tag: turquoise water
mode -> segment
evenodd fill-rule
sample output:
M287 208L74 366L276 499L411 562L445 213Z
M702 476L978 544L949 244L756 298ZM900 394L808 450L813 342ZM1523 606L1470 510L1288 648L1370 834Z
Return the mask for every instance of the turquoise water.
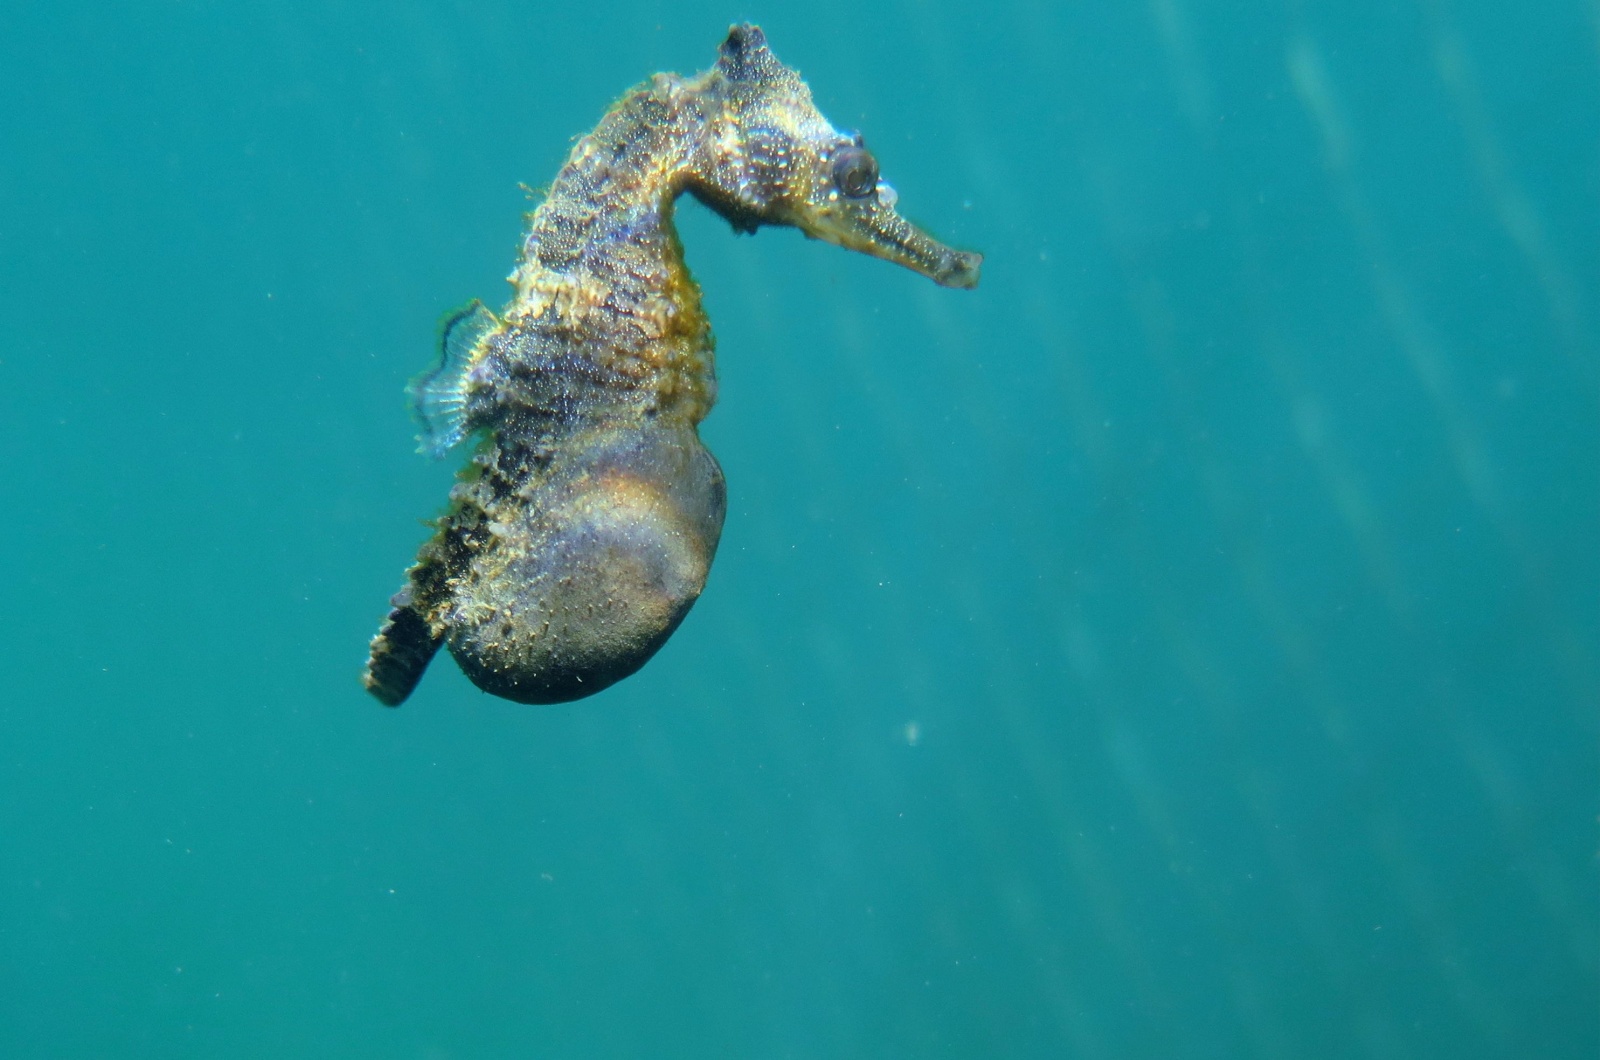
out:
M0 16L0 465L9 602L0 621L0 1055L22 1057L1593 1057L1600 1048L1600 772L1600 8L1571 0L1536 5L1153 1L1128 5L390 5L9 5ZM633 679L578 705L530 709L483 696L443 657L399 711L377 707L356 682L370 637L454 471L417 456L401 387L428 362L438 315L470 298L504 299L526 200L619 92L656 69L703 69L731 18L757 18L836 124L862 128L913 218L987 257L982 288L964 293L781 231L746 239L686 202L683 237L718 335L722 401L702 430L727 472L730 516L708 591L666 650Z

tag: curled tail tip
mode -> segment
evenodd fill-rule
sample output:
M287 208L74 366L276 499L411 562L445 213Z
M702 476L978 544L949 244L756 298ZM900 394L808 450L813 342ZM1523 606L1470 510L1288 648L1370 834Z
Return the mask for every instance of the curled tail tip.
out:
M371 663L364 669L361 679L364 688L385 707L399 707L409 695L412 689L401 689L385 683L373 671Z
M443 638L435 632L420 613L408 604L394 607L371 643L368 661L360 679L366 690L385 706L396 707L405 701L416 687Z

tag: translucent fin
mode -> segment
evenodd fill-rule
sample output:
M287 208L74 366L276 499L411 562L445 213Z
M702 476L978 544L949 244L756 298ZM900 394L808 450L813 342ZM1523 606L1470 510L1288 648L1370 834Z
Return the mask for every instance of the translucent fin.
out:
M441 457L464 437L466 425L468 373L473 366L477 349L484 338L500 326L499 321L480 301L474 300L444 319L441 330L439 366L413 380L410 387L413 410L422 427L419 451L435 457Z

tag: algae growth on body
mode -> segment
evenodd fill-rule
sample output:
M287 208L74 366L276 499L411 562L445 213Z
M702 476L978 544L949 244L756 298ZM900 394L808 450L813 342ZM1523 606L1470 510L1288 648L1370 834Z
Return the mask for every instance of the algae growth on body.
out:
M982 257L940 244L896 213L896 195L859 136L839 132L817 111L806 83L771 53L759 27L733 26L713 67L692 78L660 73L626 94L576 146L530 222L520 261L510 278L516 294L499 317L476 301L452 317L444 330L441 364L412 385L424 451L440 456L471 435L480 441L371 647L363 682L375 698L392 707L407 699L442 643L481 690L523 703L556 703L592 695L638 670L664 644L699 596L718 544L726 508L724 475L696 431L717 398L710 329L673 224L674 201L688 191L744 233L772 224L903 265L947 287L975 287Z

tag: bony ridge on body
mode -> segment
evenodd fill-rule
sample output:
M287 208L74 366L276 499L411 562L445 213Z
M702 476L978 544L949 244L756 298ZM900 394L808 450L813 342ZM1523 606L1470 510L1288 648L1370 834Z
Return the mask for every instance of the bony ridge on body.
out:
M759 27L732 26L713 67L691 78L659 73L621 98L577 145L529 221L511 302L498 317L477 301L448 318L442 333L440 365L412 383L423 451L441 455L471 436L478 445L372 645L363 683L380 702L396 706L411 693L438 647L446 644L467 676L483 690L523 703L555 703L590 695L639 670L675 630L704 588L727 510L723 472L696 432L717 398L712 336L673 225L674 202L687 191L746 233L774 224L903 265L947 287L975 287L982 257L947 247L900 217L895 194L860 137L839 132L816 110L805 82L773 56Z

